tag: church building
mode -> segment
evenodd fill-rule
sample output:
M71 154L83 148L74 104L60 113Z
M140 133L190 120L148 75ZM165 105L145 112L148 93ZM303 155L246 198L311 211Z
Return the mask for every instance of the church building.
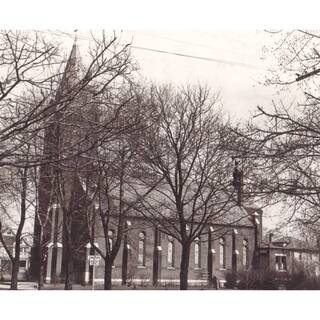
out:
M83 195L85 192L82 180L78 173L62 173L65 184L64 198L55 191L57 187L55 176L61 173L56 165L46 164L41 167L40 172L39 203L39 215L35 217L34 234L31 262L31 271L34 278L38 277L40 272L44 272L46 283L57 283L63 281L65 276L64 272L72 254L72 264L67 266L72 273L74 283L90 284L94 276L95 282L103 282L104 276L104 269L103 260L96 266L92 266L90 262L90 256L97 255L90 243L88 226L83 223L85 203ZM246 206L242 200L243 177L241 172L236 165L233 175L234 186L238 197L238 202L233 206L232 213L233 221L221 220L208 222L201 235L192 243L189 266L189 284L198 286L210 284L215 277L223 284L228 273L234 273L259 267L258 251L259 245L262 241L262 209ZM119 251L112 268L113 284L132 285L146 285L161 286L179 284L181 245L171 236L158 232L152 224L137 214L132 214L126 218L126 232ZM75 40L68 60L63 77L53 102L62 111L57 113L57 117L63 116L63 109L59 101L68 94L70 87L76 85L80 61L78 46ZM54 118L52 124L46 129L44 141L44 153L49 157L57 157L61 152L61 139L66 146L64 150L71 148L73 135L81 134L74 130L66 131L57 125ZM83 114L83 109L75 109L72 120L80 122L91 114L90 110ZM104 239L97 226L94 243L104 251ZM79 103L85 104L86 100L80 97L72 101L73 105ZM112 247L114 231L109 230L109 240ZM75 213L72 220L66 221L70 211Z

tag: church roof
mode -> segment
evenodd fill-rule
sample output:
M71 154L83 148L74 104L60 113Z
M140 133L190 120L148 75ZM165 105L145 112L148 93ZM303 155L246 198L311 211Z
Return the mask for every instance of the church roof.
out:
M261 247L267 247L275 249L280 249L278 248L284 249L298 251L319 251L316 247L309 243L300 239L290 236L284 236L274 239L271 243L265 241L261 243Z
M133 205L132 209L128 213L129 216L135 216L139 215L144 217L153 216L159 219L177 219L177 215L176 210L170 199L170 192L165 185L161 190L154 188L150 194L145 185L142 185L136 181L130 186L126 184L122 187L127 191L124 201L128 204ZM230 198L228 199L222 199L216 207L212 206L212 212L208 211L205 215L201 210L192 217L190 209L187 205L185 208L185 217L187 221L194 221L196 223L206 217L208 218L206 223L214 225L224 225L238 227L254 227L253 219L257 219L259 220L262 213L261 209L250 206L239 206L236 200ZM112 195L113 205L117 208L118 198L118 189L115 189L115 194ZM146 195L145 201L143 207L139 204L138 199L139 197L144 198L144 195Z
M233 205L235 206L231 206L229 210L222 215L221 215L217 217L213 217L212 222L214 224L228 225L231 226L253 227L253 217L253 213L257 211L253 208L243 207L245 206ZM258 222L261 223L261 221Z

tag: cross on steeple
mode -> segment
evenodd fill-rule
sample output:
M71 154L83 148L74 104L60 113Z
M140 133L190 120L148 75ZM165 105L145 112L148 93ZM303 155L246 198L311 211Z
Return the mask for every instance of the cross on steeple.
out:
M75 29L74 32L75 36L74 37L74 43L77 43L78 37L78 33L77 35L78 29Z

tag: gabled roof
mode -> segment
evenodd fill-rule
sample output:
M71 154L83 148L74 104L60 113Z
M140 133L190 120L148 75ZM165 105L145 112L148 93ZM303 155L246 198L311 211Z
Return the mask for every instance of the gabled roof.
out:
M215 217L210 221L214 224L229 225L248 227L253 227L254 223L253 224L253 219L257 219L258 218L253 216L253 212L254 213L258 211L256 209L243 206L235 205L228 211L222 215L218 217ZM259 223L261 223L260 219L258 217Z
M15 233L10 227L6 226L2 228L2 233L4 241L8 246L13 246L15 242ZM32 236L30 235L26 235L26 234L21 237L21 245L24 246L30 246L31 248L32 240ZM0 247L2 246L0 242Z
M287 249L288 248L297 249L307 249L316 250L315 246L314 248L310 243L306 243L308 242L292 237L288 236L286 237L282 237L271 242L275 245L281 245L286 244Z
M270 243L265 241L261 243L261 247L267 247L277 249L297 250L298 251L307 250L318 251L318 249L309 243L300 239L290 236L283 236L277 238Z

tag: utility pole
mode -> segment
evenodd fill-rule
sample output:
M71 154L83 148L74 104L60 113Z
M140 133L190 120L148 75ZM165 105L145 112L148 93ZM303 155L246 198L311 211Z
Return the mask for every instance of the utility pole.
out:
M93 266L93 270L92 285L92 290L96 289L95 288L95 270L96 262L94 258Z

